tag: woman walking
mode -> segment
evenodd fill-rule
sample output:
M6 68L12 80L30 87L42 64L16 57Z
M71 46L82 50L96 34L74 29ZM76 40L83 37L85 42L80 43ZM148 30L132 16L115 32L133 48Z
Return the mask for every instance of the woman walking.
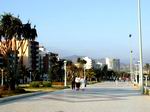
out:
M85 84L85 80L83 76L82 76L80 80L81 84L81 88L84 92Z
M79 90L80 88L80 77L78 75L75 79L76 86L76 90Z

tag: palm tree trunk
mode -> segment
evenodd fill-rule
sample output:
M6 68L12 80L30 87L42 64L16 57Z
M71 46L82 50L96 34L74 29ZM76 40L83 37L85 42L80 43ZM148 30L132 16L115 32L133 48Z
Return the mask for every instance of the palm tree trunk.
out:
M16 46L16 40L14 37L12 40L12 49L14 52L13 51L14 58L13 59L14 65L13 69L14 69L12 74L10 74L10 78L11 76L9 86L9 90L15 90L16 79L17 73L17 65L16 61L17 57Z

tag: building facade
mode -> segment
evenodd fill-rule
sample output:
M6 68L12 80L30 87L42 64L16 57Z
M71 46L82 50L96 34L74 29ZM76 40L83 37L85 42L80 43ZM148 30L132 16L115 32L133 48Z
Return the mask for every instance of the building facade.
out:
M39 70L39 42L35 41L24 40L22 45L19 49L19 55L18 53L19 58L22 58L22 64L26 66L25 67L29 69L30 71L34 71ZM19 44L19 40L17 43Z
M106 64L108 67L108 69L116 71L120 71L120 59L108 58L106 58Z
M84 57L82 58L86 61L85 68L86 69L91 69L92 67L92 63L93 65L92 59L91 59L88 57Z

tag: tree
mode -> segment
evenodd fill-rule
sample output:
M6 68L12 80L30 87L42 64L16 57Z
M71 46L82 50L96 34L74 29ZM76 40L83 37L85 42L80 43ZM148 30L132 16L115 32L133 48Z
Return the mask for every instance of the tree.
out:
M86 76L89 81L92 81L92 79L96 79L95 74L96 76L96 74L93 69L90 69L86 71Z
M22 57L26 50L27 49L23 49L24 46L27 39L28 40L33 41L37 36L36 30L34 26L34 28L31 28L31 24L28 22L27 24L23 24L19 17L16 17L9 13L5 13L7 14L1 15L0 22L0 55L1 53L4 57L5 62L6 66L6 68L9 72L8 78L9 89L13 90L15 89L15 85L17 80L18 72L18 61L22 62ZM21 49L21 55L19 59L18 58L19 49Z
M75 77L77 69L77 68L73 63L72 61L67 60L67 67L66 65L67 69L67 81L71 81L73 77Z
M58 56L58 54L52 53L50 53L50 67L49 74L49 78L51 82L54 81L58 81L59 82L63 81L63 78L64 72L63 66L64 62L63 64L64 60L59 60L57 56Z
M102 69L103 79L106 80L107 80L107 75L108 69L107 65L104 65Z
M95 78L96 77L98 82L102 80L102 72L101 68L97 69L94 69L95 74Z
M150 75L150 64L146 63L144 67L148 75Z
M79 63L79 67L82 67L82 69L85 63L86 65L86 61L84 59L78 58L77 61Z
M86 63L87 62L83 59L79 58L77 60L79 66L78 67L78 72L79 76L84 76L84 66Z

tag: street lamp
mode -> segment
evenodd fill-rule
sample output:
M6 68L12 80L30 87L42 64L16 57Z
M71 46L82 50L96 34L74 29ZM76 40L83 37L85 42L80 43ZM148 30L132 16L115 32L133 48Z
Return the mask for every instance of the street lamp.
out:
M30 70L30 83L32 80L32 74Z
M64 84L65 88L67 85L66 72L66 67L67 61L64 61Z
M86 72L85 74L86 65L84 63L84 79L86 79Z
M130 47L130 75L131 81L133 84L133 52L131 46ZM131 36L133 35L129 34L129 38L133 37Z
M3 73L3 69L1 69L1 74L2 76L1 81L1 85L2 87L4 83L3 79L4 79Z
M142 47L142 34L141 21L141 13L140 0L138 0L138 26L139 40L139 51L140 63L139 70L140 84L140 89L142 94L144 94L143 80L143 60Z

